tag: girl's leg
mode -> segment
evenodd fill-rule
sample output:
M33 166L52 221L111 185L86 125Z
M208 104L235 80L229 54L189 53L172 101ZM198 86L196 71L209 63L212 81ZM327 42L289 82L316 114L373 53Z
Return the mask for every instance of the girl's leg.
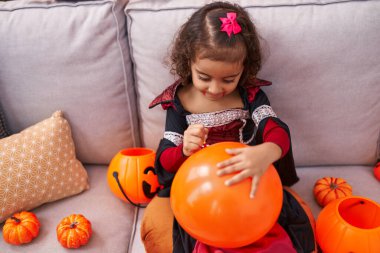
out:
M170 202L169 198L160 197L156 196L151 201L146 208L142 221L141 228L141 238L147 253L167 253L172 252L173 244L172 234L174 217L170 206Z
M279 222L287 231L298 251L315 253L319 251L318 250L315 234L315 219L310 208L306 203L294 190L289 187L284 186L284 202L282 210L280 215Z

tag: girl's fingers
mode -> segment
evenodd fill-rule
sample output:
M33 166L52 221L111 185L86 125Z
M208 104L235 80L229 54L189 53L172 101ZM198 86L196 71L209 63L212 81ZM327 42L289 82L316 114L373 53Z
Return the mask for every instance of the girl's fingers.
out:
M192 143L192 142L188 144L188 147L192 150L196 150L200 148L200 145L196 143Z
M195 136L191 136L191 137L184 141L184 150L186 150L185 154L187 155L191 155L192 154L196 151L202 148L203 142L201 138Z
M203 143L203 139L198 136L191 136L190 138L189 136L188 142L194 144L199 145L197 146L201 146Z
M239 166L236 164L235 164L224 168L217 171L217 176L222 176L226 174L230 174L241 170Z
M240 173L225 181L225 185L228 186L230 186L234 184L238 183L247 178L250 176L249 173L249 171L244 171L240 172Z
M251 185L250 198L253 199L255 195L259 181L260 177L258 175L254 175L256 176L253 176Z
M193 149L201 149L203 144L204 144L203 140L201 138L197 137L196 138L192 138L188 141L188 145L192 145Z
M208 133L208 129L204 127L205 126L198 124L194 124L196 125L190 125L188 129L191 134L194 135L198 136L202 138L204 138Z
M236 148L230 149L228 148L224 151L227 151L225 152L231 155L236 155L241 153L244 148Z
M216 166L219 168L223 168L228 166L233 165L241 161L241 158L240 158L236 156L233 157L218 163L217 164Z
M233 157L218 163L217 166L218 168L222 168L239 162L241 161L241 157L240 159L237 155L241 153L243 149L241 148L237 148L233 149L227 149L225 150L227 154L234 155Z

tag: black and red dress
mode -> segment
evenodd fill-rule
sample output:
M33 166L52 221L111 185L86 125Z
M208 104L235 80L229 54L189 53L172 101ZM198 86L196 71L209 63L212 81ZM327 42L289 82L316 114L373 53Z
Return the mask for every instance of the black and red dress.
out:
M149 109L160 104L167 113L164 135L159 144L156 154L155 168L159 181L163 188L157 195L161 197L170 197L170 188L176 172L181 165L187 158L182 152L184 131L192 124L201 124L209 129L207 140L208 145L223 141L237 141L251 146L265 142L275 142L282 150L282 157L274 164L284 186L291 186L299 180L296 173L292 151L289 128L275 114L265 93L259 87L269 85L271 82L256 79L244 86L238 86L239 92L243 102L243 108L236 108L197 114L186 111L182 105L177 93L182 86L179 80L163 91L160 95L151 102ZM287 193L284 192L284 203L278 223L287 231L294 245L298 252L313 252L307 250L314 247L314 236L312 236L313 244L297 239L297 233L312 232L308 218L304 215L299 215L298 224L304 223L304 229L299 230L300 226L297 227L298 232L290 231L287 218L290 214L285 214L284 210L295 213L293 209L298 208L297 201L287 200ZM175 220L173 228L173 252L177 253L184 252L192 252L195 246L196 241L187 234ZM296 213L301 213L298 209ZM282 215L284 218L280 221ZM295 217L291 218L295 221Z

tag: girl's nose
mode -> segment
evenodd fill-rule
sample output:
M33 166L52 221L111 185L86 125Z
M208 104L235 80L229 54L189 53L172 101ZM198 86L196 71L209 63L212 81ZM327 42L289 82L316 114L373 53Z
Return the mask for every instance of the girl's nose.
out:
M217 94L221 92L222 91L221 86L217 83L219 82L211 82L208 88L208 92L213 94Z

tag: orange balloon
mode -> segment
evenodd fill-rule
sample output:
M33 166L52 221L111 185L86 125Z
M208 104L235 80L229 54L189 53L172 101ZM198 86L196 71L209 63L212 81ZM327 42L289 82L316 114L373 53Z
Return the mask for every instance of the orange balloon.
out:
M221 142L202 149L188 158L179 169L173 181L171 189L171 206L178 223L194 238L208 245L223 248L232 248L241 247L252 243L264 236L275 224L281 211L283 195L281 181L275 168L271 165L261 178L254 198L250 199L251 178L231 186L225 186L224 181L234 175L227 175L220 177L216 175L217 169L216 164L230 157L225 151L226 148L241 148L247 145L235 142Z
M147 204L156 194L160 189L159 181L154 169L155 153L152 149L137 147L139 148L128 148L120 151L112 159L108 169L107 176L108 185L113 193L119 198L134 205Z
M350 196L332 201L323 208L317 219L316 226L317 240L323 252L328 253L343 253L352 252L369 253L380 252L380 205L374 201L364 197L354 196Z

